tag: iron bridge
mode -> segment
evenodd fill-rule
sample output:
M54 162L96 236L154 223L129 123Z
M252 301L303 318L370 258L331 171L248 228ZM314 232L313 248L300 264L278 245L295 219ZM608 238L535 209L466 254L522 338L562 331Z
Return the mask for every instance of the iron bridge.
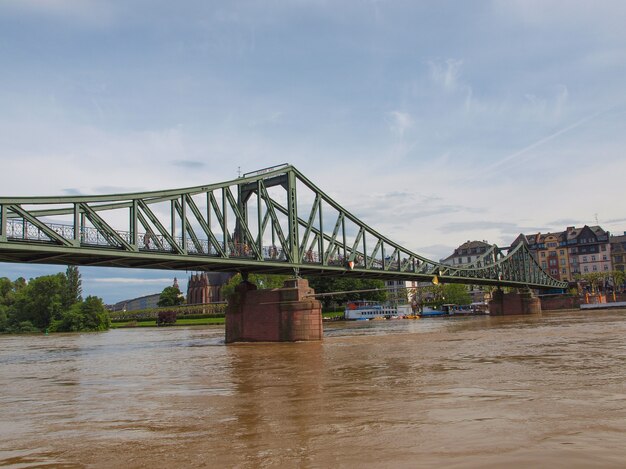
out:
M42 197L0 197L0 262L7 262L209 271L238 271L242 273L336 275L393 280L435 281L545 289L566 288L567 284L551 277L541 268L523 243L507 250L494 246L472 264L460 266L445 265L428 259L401 246L382 235L346 210L292 166L285 164L246 174L234 180L190 188L148 192L106 195Z

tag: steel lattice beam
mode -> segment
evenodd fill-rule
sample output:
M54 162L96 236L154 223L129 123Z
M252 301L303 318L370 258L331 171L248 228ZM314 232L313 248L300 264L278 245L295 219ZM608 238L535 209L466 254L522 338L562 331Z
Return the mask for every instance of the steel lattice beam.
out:
M440 281L477 284L540 288L565 288L568 284L552 279L537 263L525 245L521 244L506 252L495 245L472 264L462 267L444 265L425 258L391 241L347 211L292 166L283 165L245 175L235 180L183 189L140 193L87 196L45 197L0 197L0 261L153 268L278 273L300 272L314 274L358 276L364 278L430 280L437 276ZM128 213L124 220L111 220L120 209ZM256 216L249 217L251 203L256 203ZM170 204L164 214L160 204ZM299 209L306 218L299 217ZM303 200L312 200L308 206Z

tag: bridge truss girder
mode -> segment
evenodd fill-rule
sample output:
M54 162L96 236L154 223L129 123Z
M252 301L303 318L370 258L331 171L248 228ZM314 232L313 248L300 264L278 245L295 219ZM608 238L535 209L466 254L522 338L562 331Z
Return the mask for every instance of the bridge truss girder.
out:
M281 165L221 183L182 189L140 193L88 196L42 197L0 197L0 261L9 262L91 265L182 270L233 271L275 274L303 273L386 279L430 281L436 277L442 282L539 288L566 288L566 284L554 279L541 269L525 245L521 244L506 252L494 246L472 265L455 267L431 261L389 240L344 209L292 166Z

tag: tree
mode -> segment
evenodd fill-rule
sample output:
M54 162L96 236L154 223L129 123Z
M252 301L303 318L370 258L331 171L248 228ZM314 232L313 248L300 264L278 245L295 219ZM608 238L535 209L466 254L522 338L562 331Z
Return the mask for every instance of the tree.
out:
M0 279L0 332L15 332L17 324L12 319L10 307L15 301L16 291L21 290L26 284L24 279L20 278L13 283L9 278L4 277ZM26 329L32 330L33 328L31 323Z
M68 288L68 278L62 273L32 279L27 283L22 277L13 282L5 278L0 278L0 332L19 333L35 332L47 329L54 331L92 331L105 330L110 327L110 321L108 313L101 299L94 296L88 296L83 302L80 296L80 276L77 268L68 269L72 286Z
M591 288L591 293L595 294L598 290L598 286L604 286L604 280L607 274L599 272L589 272L591 273L579 274L575 276L576 280L588 283Z
M620 292L622 290L624 283L626 279L626 274L624 271L614 270L610 272L609 273L609 277L610 276L612 280L612 284L616 292Z
M77 266L68 266L66 272L66 286L63 295L62 301L64 309L70 308L75 303L82 301L82 285L80 272Z
M184 303L184 297L181 293L178 287L172 286L167 286L161 293L157 304L160 307L177 306Z
M84 325L83 330L97 331L106 330L110 327L110 318L101 298L94 296L89 296L81 303L80 310L83 317Z
M343 277L317 276L308 277L310 286L315 290L316 294L329 293L335 293L331 295L317 297L322 303L324 309L327 310L336 305L358 300L381 301L385 301L388 296L384 282L380 280L362 279Z
M445 284L443 287L443 299L445 303L460 305L467 305L471 303L471 297L468 291L466 286L461 284Z
M58 319L54 319L50 325L50 331L55 332L101 331L106 330L110 327L110 319L101 299L94 296L89 296L83 301L74 303L69 309L63 311Z
M9 279L5 277L1 277L3 278L0 278L0 304L5 304L6 299L11 291L13 290L13 282Z
M63 310L62 299L62 294L65 288L66 280L64 273L59 274L44 276L33 279L24 287L15 292L15 299L9 308L9 312L12 322L19 323L28 321L35 327L41 330L47 328L53 319L59 318Z

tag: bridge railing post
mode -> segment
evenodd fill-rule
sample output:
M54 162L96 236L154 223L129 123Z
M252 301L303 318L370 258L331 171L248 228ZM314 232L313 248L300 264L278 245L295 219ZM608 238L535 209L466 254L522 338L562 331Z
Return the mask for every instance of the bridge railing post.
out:
M74 203L73 224L73 240L72 240L74 247L79 247L81 240L80 234L81 230L80 229L81 225L80 223L81 219L80 214L80 203Z
M0 242L6 242L7 240L7 206L3 204L0 204Z

